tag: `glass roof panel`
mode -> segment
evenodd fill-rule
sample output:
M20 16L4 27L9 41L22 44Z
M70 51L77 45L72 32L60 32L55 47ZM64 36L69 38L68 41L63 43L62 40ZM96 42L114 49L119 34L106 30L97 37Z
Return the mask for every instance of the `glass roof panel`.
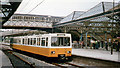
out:
M111 9L112 9L113 5L113 3L111 2L104 2L105 11L107 11ZM118 4L119 3L114 3L114 6L117 6Z
M4 17L6 16L2 13L0 13L0 17Z
M111 9L112 9L113 5L113 3L111 2L102 2L100 3L91 9L89 10L85 13L76 19L81 19L82 18L91 16L97 14L105 12L103 11L105 8L105 11L107 11ZM115 3L115 6L119 5L117 4L119 3ZM104 4L104 9L103 7Z
M100 3L94 7L83 14L79 17L76 19L78 19L90 16L101 13L103 13L102 3Z
M75 11L73 12L62 20L57 24L62 23L73 20L80 16L80 15L84 13L83 11Z

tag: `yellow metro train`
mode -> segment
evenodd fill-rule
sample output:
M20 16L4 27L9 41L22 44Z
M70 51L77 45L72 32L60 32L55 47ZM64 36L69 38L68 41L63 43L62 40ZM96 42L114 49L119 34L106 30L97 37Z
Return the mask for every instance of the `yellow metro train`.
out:
M52 33L48 34L42 34L38 35L26 36L14 37L12 40L12 44L11 44L13 49L15 49L28 52L35 54L36 54L48 57L70 57L71 55L72 47L72 43L71 34L61 33Z

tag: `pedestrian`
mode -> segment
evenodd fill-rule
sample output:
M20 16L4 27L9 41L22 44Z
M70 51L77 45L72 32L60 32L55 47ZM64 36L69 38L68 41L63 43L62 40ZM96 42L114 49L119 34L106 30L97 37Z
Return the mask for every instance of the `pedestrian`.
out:
M118 50L118 42L115 41L116 45L115 47L117 52Z
M106 40L105 43L105 49L108 50L108 45Z
M111 39L109 39L109 48L111 45Z
M102 49L104 44L103 43L105 42L101 41L101 45Z
M116 44L114 40L113 43L113 49L115 49Z
M98 49L98 41L96 41L96 44L95 49Z
M120 48L120 41L118 41L118 52Z
M86 47L85 46L84 42L82 42L82 48Z
M113 43L111 46L111 56L113 53Z
M100 41L98 39L98 50L100 47Z
M83 49L83 41L81 41L80 44Z

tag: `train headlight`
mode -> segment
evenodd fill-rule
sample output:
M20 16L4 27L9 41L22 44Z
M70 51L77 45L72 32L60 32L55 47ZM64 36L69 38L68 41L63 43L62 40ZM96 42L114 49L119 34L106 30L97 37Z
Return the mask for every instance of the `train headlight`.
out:
M51 51L51 54L55 54L55 51Z
M71 51L67 51L67 53L71 53Z

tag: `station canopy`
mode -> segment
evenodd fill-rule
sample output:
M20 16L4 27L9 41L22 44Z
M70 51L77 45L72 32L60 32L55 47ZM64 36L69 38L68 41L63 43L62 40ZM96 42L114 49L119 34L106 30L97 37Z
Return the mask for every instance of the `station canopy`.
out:
M8 22L8 20L14 13L22 1L23 0L1 0L0 3L0 25L3 25L7 20Z
M67 23L70 22L74 20L79 20L86 19L83 21L87 20L86 21L90 20L88 21L95 21L99 22L103 21L106 22L104 21L110 22L111 21L110 17L104 16L104 17L94 18L97 17L98 13L99 14L102 14L103 12L103 16L105 12L107 12L111 10L112 12L113 6L113 2L102 2L100 3L89 10L85 12L81 11L75 11L66 17L55 25L65 24L69 24ZM114 7L118 6L120 4L118 3L114 3ZM91 18L92 15L93 19L88 19ZM72 23L74 23L73 21ZM97 16L94 16L95 15ZM102 15L101 15L101 16L102 16Z

